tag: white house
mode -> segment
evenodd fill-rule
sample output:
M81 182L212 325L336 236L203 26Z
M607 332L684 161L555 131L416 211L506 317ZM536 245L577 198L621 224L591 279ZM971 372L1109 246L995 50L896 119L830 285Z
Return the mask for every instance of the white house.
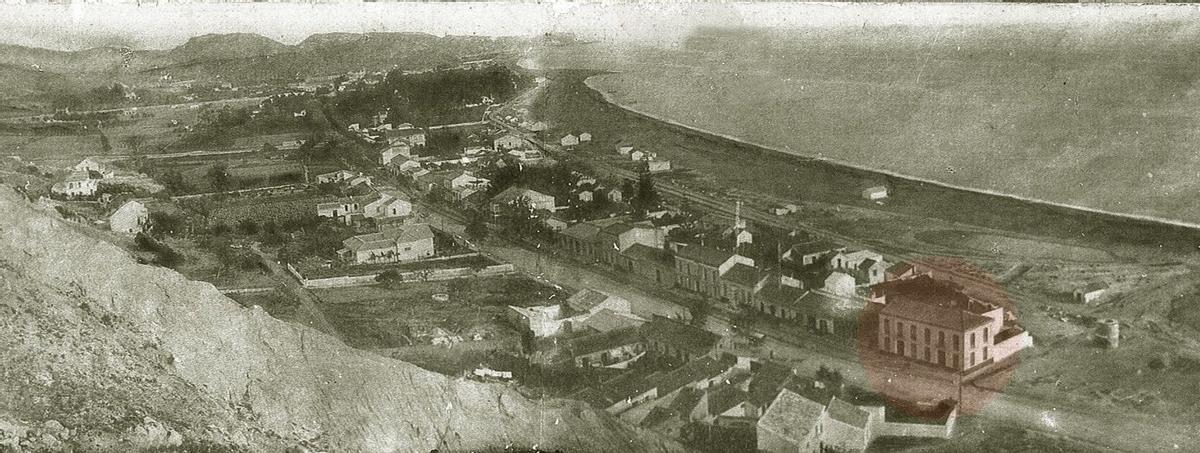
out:
M472 188L477 190L484 189L490 184L490 180L480 177L475 176L469 172L463 172L463 173L450 180L450 189L455 190L463 188Z
M364 216L371 218L385 218L407 216L411 214L412 208L410 202L388 193L381 193L378 199L369 203L364 206Z
M511 134L506 134L493 140L493 147L498 150L506 150L524 147L527 143L524 138Z
M649 173L656 173L670 171L672 167L671 161L667 160L647 160L646 163L646 168Z
M141 203L135 200L130 200L119 207L109 218L109 226L111 231L126 234L136 234L143 231L149 220L149 213L147 208Z
M567 134L569 135L563 136L560 140L560 144L563 146L572 146L579 145L580 141L579 137L572 134Z
M1077 302L1086 304L1095 302L1104 297L1110 287L1107 284L1102 282L1097 282L1075 289L1074 293L1074 298Z
M99 179L94 179L90 177L87 171L73 171L61 182L55 183L50 190L54 193L67 196L94 196L98 188Z
M530 125L528 129L534 132L541 132L549 129L549 125L546 123L541 121L537 121Z
M592 134L591 134L587 132L584 132L579 135L579 142L588 142L592 141Z
M646 159L647 155L646 151L637 150L629 152L629 156L632 161L641 161Z
M334 202L319 203L317 206L317 216L338 219L348 223L351 221L350 216L357 214L362 214L361 207L357 201L349 198L344 198Z
M399 143L388 147L388 148L381 152L381 164L386 165L390 163L397 157L403 157L407 158L411 157L411 146L405 143Z
M318 183L339 183L348 179L358 176L358 173L355 173L348 170L338 170L336 171L318 175L317 180Z
M623 143L616 145L616 151L620 154L624 156L628 156L634 150L634 146L632 144Z
M874 201L884 199L889 196L889 192L887 188L883 186L875 186L863 190L862 197L865 199Z
M399 225L386 227L380 232L354 236L343 241L344 248L339 251L339 255L345 259L359 264L413 261L434 256L434 236L430 227L425 224L415 224L413 225Z

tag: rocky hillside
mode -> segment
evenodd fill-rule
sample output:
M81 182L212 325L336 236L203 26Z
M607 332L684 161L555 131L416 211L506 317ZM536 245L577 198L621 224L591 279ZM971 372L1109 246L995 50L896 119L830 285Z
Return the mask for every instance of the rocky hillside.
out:
M273 319L260 309L245 309L225 297L209 284L190 281L171 270L138 264L121 248L95 239L99 234L58 218L53 211L33 206L9 188L0 189L0 298L0 394L0 452L10 448L20 451L278 451L301 444L315 450L403 452L498 450L509 448L561 449L565 451L679 451L679 445L621 423L576 401L531 401L507 387L453 379L401 362L354 350L319 332Z

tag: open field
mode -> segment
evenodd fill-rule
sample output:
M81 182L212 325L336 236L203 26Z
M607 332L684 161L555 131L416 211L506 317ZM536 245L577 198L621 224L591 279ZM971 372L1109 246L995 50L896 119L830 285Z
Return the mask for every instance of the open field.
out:
M1200 98L1195 95L1200 71L1181 63L1195 58L1191 43L1200 33L1192 24L1159 20L1098 27L1083 26L933 27L823 28L782 31L702 29L676 49L610 53L594 46L547 53L541 62L544 67L589 68L621 71L592 79L593 85L631 108L718 133L731 135L797 155L831 160L949 184L1117 212L1200 223L1200 209L1190 199L1199 186L1200 162L1190 150L1200 133L1195 124Z
M316 204L334 199L333 197L307 194L298 194L275 197L252 197L226 200L219 202L210 217L210 222L214 224L221 223L232 226L244 220L252 220L260 224L270 221L280 224L316 215Z
M369 286L314 290L326 315L350 345L358 348L373 349L429 344L434 329L439 328L470 342L479 333L493 349L519 347L519 333L502 318L508 305L528 306L565 299L566 294L523 277L492 277L476 279L463 279L440 282L411 282L392 287ZM447 294L451 298L447 303L433 300L433 294Z

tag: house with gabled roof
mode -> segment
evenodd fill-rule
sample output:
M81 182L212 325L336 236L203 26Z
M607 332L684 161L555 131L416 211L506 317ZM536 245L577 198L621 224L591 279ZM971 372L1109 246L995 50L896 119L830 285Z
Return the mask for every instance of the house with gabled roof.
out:
M410 202L400 197L396 193L384 192L380 192L375 200L370 202L363 206L363 216L370 218L387 218L409 216L412 212L412 206Z
M826 240L815 240L795 244L790 247L782 254L781 259L796 262L798 262L803 265L811 265L823 256L834 254L847 250L845 246Z
M678 249L675 255L675 267L678 285L683 288L712 298L723 297L724 287L719 279L737 264L754 267L754 260L736 253L699 245L684 245Z
M522 148L528 145L528 142L522 137L512 134L505 134L493 140L493 146L496 150L500 150L502 151Z
M393 225L382 227L380 232L353 236L343 241L344 248L337 252L345 259L359 264L370 263L380 263L413 261L434 256L434 235L431 228L427 224Z
M820 448L822 421L826 415L825 406L810 400L790 390L785 389L779 394L756 424L758 451L778 453L819 452Z
M579 137L573 134L568 134L560 138L559 143L560 141L561 146L568 147L579 145L580 141Z
M554 197L543 193L526 188L514 186L506 189L492 198L490 205L493 213L498 215L504 207L509 206L520 201L528 203L529 207L535 210L546 210L553 211L556 207L556 203Z
M98 188L100 179L91 177L88 170L80 171L76 170L70 172L63 180L52 185L51 192L57 194L72 197L90 197L95 195Z

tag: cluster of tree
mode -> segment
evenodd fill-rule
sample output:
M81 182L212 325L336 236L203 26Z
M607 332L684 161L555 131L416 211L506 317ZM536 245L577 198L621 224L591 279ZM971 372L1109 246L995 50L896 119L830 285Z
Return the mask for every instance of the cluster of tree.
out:
M485 97L498 101L511 98L524 86L529 83L529 78L514 72L502 65L479 69L457 69L408 74L398 70L390 72L383 82L376 85L340 93L334 105L339 116L353 122L368 123L371 118L379 112L388 112L387 122L394 124L408 123L427 125L448 122L460 122L455 114L464 110L465 105L478 103Z
M305 227L294 232L295 240L287 241L280 250L279 255L284 261L293 262L298 262L310 257L317 257L327 259L337 259L337 250L342 249L342 241L356 233L352 227L335 221L318 221L314 225Z
M184 256L167 245L144 233L138 233L135 237L135 243L141 250L153 253L155 257L153 261L156 264L164 267L175 268L184 261Z
M199 120L174 146L182 148L189 148L233 145L236 138L256 135L304 130L321 134L328 126L318 101L310 97L293 96L291 97L274 97L263 102L262 107L232 107L227 105L220 108L208 109L201 112ZM304 116L295 116L295 114L303 111Z

